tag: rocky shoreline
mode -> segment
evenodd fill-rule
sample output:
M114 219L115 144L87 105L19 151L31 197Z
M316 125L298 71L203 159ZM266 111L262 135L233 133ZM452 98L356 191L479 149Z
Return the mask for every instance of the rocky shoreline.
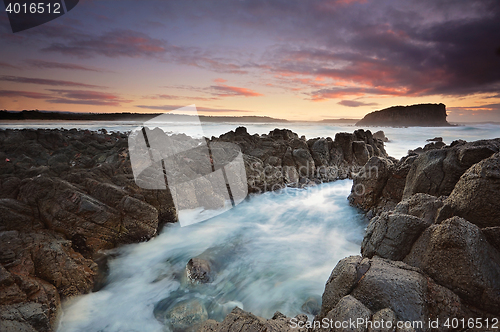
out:
M500 139L472 142L456 141L449 146L431 143L399 160L389 157L384 150L384 134L361 130L351 133L339 133L333 138L306 139L290 131L276 129L265 135L249 135L244 126L210 140L236 143L243 153L250 194L291 186L301 187L350 177L354 180L350 203L366 212L370 220L360 256L349 257L339 262L327 282L317 322L325 318L339 320L363 317L367 319L418 320L457 318L494 318L500 310L500 220L497 207L500 184ZM175 208L168 191L140 189L135 183L130 163L126 134L74 130L0 130L0 325L8 331L52 331L63 300L98 289L105 284L108 251L120 245L148 240L156 235L164 224L178 221ZM265 320L236 308L223 322L207 321L199 328L203 331L304 330L293 326L291 319L277 313L273 319ZM190 278L197 282L210 282L209 267L203 259L194 257L187 265ZM294 321L305 323L308 316L298 315Z
M92 132L87 130L27 130L0 130L0 313L0 323L3 329L25 331L51 331L56 323L61 301L73 296L99 289L105 283L107 251L121 245L143 241L153 238L164 224L178 221L170 193L164 190L144 190L135 185L128 152L127 135L123 133ZM275 130L266 135L249 135L244 127L211 140L235 142L244 154L245 166L248 176L248 190L252 193L278 189L288 185L299 187L350 176L350 170L359 168L372 156L387 157L382 141L373 138L370 132L359 130L353 134L341 133L333 140L329 138L306 140L288 130ZM203 197L192 197L193 202ZM207 194L209 187L202 193Z

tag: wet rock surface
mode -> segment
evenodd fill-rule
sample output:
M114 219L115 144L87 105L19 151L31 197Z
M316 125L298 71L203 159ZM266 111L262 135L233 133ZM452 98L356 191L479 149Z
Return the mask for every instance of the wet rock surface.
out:
M115 254L108 251L118 246L147 240L155 236L165 223L177 222L177 213L169 190L147 190L137 185L133 174L128 147L127 134L102 131L96 132L85 130L39 130L0 130L0 305L13 314L1 315L1 323L22 330L51 330L55 323L61 300L105 287L108 267L107 260ZM386 157L383 142L373 137L370 131L358 130L351 134L345 133L337 134L336 138L318 138L307 140L288 130L273 129L268 135L250 135L244 127L210 140L214 156L226 151L224 142L236 143L243 153L249 192L254 193L279 189L285 186L301 187L348 177L372 156ZM199 205L222 206L225 198L217 195L218 191L208 181L182 203L188 208ZM216 268L208 261L194 257L187 266L193 282L210 283ZM181 135L172 135L169 139L188 148L196 148L200 141ZM204 171L197 169L196 159L203 158L203 154L194 154L185 171L186 175ZM30 309L36 305L37 320L15 313Z

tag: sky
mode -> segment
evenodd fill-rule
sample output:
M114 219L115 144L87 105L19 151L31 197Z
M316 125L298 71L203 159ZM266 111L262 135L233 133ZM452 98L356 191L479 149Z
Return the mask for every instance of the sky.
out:
M203 115L263 116L300 121L310 121L335 118L360 118L370 112L392 106L425 103L445 103L449 122L500 121L500 0L444 0L284 0L172 1L80 0L79 4L66 14L48 23L13 34L4 7L0 6L0 109L14 110L35 109L50 111L159 113L194 104Z

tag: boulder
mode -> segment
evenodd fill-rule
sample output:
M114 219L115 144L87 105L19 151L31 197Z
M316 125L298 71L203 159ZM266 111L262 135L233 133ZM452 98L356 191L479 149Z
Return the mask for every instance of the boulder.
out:
M420 321L426 322L429 317L443 319L455 317L460 318L466 314L459 297L448 289L437 284L431 279L426 276L418 269L401 262L396 262L376 257L370 259L352 256L340 261L330 277L325 287L321 312L317 319L322 319L337 305L344 296L349 295L356 299L372 312L376 312L388 308L392 310L399 320ZM423 331L427 330L424 325Z
M392 214L385 212L378 216L373 218L367 228L366 233L361 246L361 252L364 257L372 258L375 255L392 260L402 260L410 251L413 244L427 227L431 225L431 222L406 214L394 213Z
M194 283L210 283L213 279L213 273L210 261L195 257L190 259L186 266L186 270L187 276L190 281Z
M371 317L371 313L369 309L354 297L350 295L345 295L337 304L326 316L327 319L335 324L335 322L349 322L353 321L357 322L358 319L362 319L364 321L368 321ZM362 324L353 328L346 328L338 329L334 326L329 328L322 328L316 329L313 331L335 331L339 330L346 331L367 331L366 325Z
M421 269L438 283L452 290L468 303L493 314L500 312L500 253L488 243L481 231L477 226L459 217L454 217L444 221L440 224L430 226L415 243L410 252L404 260L406 263Z
M463 144L450 147L427 151L419 155L413 163L407 176L403 196L404 199L416 193L425 193L436 196L445 196L450 195L456 184L462 175L468 168L484 159L489 157L499 150L500 144L500 139L486 140Z
M198 299L192 299L179 302L173 305L165 314L165 321L172 327L173 331L185 331L186 329L190 329L194 331L197 326L199 326L208 319L208 315L207 311L205 307Z
M498 207L500 200L500 152L474 165L463 174L448 198L446 200L444 205L439 214L439 221L443 220L452 216L459 216L477 225L482 228L500 226L500 210Z
M378 157L372 157L357 174L354 175L352 191L348 198L351 205L359 208L365 211L367 211L377 204L388 179L391 162L386 159Z

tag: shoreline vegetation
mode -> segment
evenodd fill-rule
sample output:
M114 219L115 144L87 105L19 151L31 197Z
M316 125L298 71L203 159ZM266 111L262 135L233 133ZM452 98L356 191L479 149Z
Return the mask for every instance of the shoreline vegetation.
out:
M398 160L386 155L383 137L362 129L349 133L337 133L334 138L306 139L287 129L276 129L265 135L250 135L243 126L211 140L235 143L243 153L250 194L289 186L304 187L345 178L354 179L349 203L364 211L369 222L360 255L348 257L339 262L326 283L320 307L314 314L317 320L349 321L361 318L371 321L440 321L439 331L449 330L442 324L448 319L498 319L500 310L500 214L498 207L500 188L500 138L470 142L459 140L447 145L438 139ZM98 290L106 284L107 260L113 257L112 249L124 244L146 241L156 235L164 224L177 221L177 213L168 191L140 189L135 183L131 168L126 134L98 132L86 130L0 129L0 291L1 325L11 329L49 331L55 329L62 301L78 295ZM292 329L291 319L277 312L272 319L261 318L236 308L221 323L205 318L191 322L195 331L239 331L242 326L253 326L257 330L303 331L307 329ZM194 257L185 264L193 284L206 283L204 269L210 269L210 263L201 257ZM293 321L306 326L307 316L299 313ZM178 324L184 324L193 316L177 318ZM430 331L429 326L405 330ZM211 195L210 188L203 188L203 195ZM202 200L193 193L192 201Z

